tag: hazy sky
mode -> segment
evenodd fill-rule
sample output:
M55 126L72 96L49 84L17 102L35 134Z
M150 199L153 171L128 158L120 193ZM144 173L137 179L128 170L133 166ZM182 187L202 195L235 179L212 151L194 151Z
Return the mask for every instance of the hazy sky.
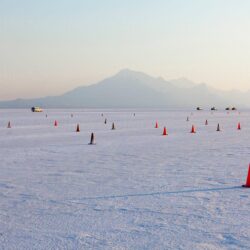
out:
M250 89L250 0L244 0L78 0L0 0L0 99L8 99L20 97L34 97L48 95L60 94L77 86L93 83L115 73L124 67L147 73L154 76L161 76L167 79L186 77L196 82L205 82L220 89Z

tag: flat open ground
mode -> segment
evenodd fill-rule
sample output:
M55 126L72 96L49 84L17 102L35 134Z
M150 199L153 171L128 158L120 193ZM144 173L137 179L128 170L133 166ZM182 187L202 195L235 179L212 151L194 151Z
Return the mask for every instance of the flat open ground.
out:
M194 111L192 116L190 111L138 110L48 110L43 113L32 113L28 110L0 110L0 249L250 249L250 189L240 188L246 179L250 157L250 112L220 112ZM88 146L91 131L95 133L96 145ZM197 126L197 134L190 134L192 124ZM167 127L169 136L162 136L163 125ZM80 124L81 133L75 133L76 123ZM220 123L222 131L216 132L217 123ZM237 130L237 122L241 122L242 130ZM12 129L5 128L10 119ZM115 122L116 130L111 130L112 122ZM160 128L153 128L157 119ZM58 127L53 126L54 120L58 120ZM186 121L186 116L190 116L190 122ZM204 125L207 118L208 126ZM104 124L105 117L108 122Z

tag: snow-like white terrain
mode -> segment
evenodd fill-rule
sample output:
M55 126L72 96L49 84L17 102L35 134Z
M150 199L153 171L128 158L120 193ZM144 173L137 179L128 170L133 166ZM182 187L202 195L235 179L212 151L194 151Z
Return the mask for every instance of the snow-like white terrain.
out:
M240 187L245 183L250 159L250 112L218 112L194 111L192 116L191 111L137 110L48 110L43 113L32 113L28 110L0 110L0 249L250 249L250 189ZM96 145L88 145L91 132L95 133ZM167 127L169 136L162 136L163 125ZM192 124L196 125L197 134L190 134ZM77 122L80 124L81 133L75 132ZM217 123L220 123L222 131L216 132ZM242 130L237 130L237 122L241 122ZM12 129L7 128L7 121L11 121ZM116 130L111 130L112 122L115 122ZM55 120L58 120L58 128L53 126ZM157 120L160 128L153 128ZM209 126L204 126L207 118ZM191 121L186 121L188 115ZM107 117L107 124L103 123Z

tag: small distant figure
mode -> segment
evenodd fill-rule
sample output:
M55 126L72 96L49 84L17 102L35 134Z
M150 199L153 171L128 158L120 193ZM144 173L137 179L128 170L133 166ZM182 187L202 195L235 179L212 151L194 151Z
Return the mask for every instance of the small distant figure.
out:
M7 128L11 128L11 124L9 120L7 127Z
M115 127L114 121L112 124L112 130L113 130L117 129Z
M103 113L101 115L103 118Z
M71 118L73 118L73 114L71 114Z
M208 120L206 120L205 123L205 125L208 125Z
M134 116L135 118L135 113L133 114Z
M91 137L89 145L95 145L95 140L94 133L91 133Z
M47 113L46 115L46 119L48 117Z
M220 124L217 125L217 130L215 131L220 132L221 131L220 126Z
M104 123L105 124L107 124L107 118L105 118Z
M189 121L189 117L187 115L186 121L188 122Z

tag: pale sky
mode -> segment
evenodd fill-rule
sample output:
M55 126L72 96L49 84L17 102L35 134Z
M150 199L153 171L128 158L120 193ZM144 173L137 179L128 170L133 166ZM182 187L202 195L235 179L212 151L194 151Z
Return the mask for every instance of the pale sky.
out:
M144 72L153 76L161 76L167 79L185 77L196 82L205 82L212 86L222 89L235 89L246 90L250 89L250 0L244 0L77 0L0 0L0 99L27 98L61 94L80 85L88 85L116 73L121 69L126 68Z

